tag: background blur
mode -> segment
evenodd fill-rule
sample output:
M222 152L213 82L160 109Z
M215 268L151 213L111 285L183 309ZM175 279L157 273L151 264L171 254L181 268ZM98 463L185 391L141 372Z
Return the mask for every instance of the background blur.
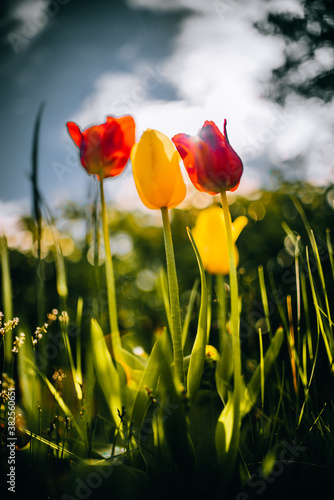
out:
M137 124L137 140L146 128L156 128L169 136L181 132L196 134L206 119L213 120L221 127L226 117L231 143L244 161L245 171L239 193L246 194L261 186L274 186L277 170L287 179L300 179L323 185L333 177L334 142L333 137L333 7L331 1L208 0L96 0L3 0L0 7L1 53L0 64L1 86L0 100L1 114L0 208L3 226L10 226L16 214L30 209L30 186L29 175L33 127L40 104L45 101L39 144L39 182L41 190L51 206L64 205L69 199L84 204L94 182L79 165L77 152L65 129L66 121L75 121L83 128L103 122L107 115L133 114ZM141 208L129 168L119 179L106 183L109 199L125 209ZM316 79L325 73L327 88L316 86ZM309 85L300 92L300 88L306 81Z
M334 6L330 0L309 1L221 0L119 0L115 1L57 0L3 0L1 4L1 125L0 230L7 235L12 273L14 309L34 327L37 322L33 308L36 298L36 260L31 175L33 130L39 108L44 101L38 148L38 183L41 194L55 219L60 243L66 262L71 295L69 307L75 308L78 296L85 296L90 315L97 291L104 287L103 278L94 271L95 213L96 183L80 165L78 152L67 133L65 123L74 120L83 128L105 121L107 115L133 114L137 123L137 140L146 128L156 128L170 137L179 132L196 134L206 119L214 120L221 128L226 117L230 142L244 162L244 174L237 193L228 193L233 217L245 214L250 220L239 239L241 282L253 303L253 280L257 280L257 269L260 264L277 277L288 294L294 279L294 259L290 241L281 225L283 220L300 234L304 229L290 196L294 194L306 207L311 223L321 238L327 227L331 227L334 192L332 187L334 150L333 131ZM129 166L120 177L105 182L117 278L122 329L147 332L163 325L154 322L163 312L162 299L155 293L160 270L164 263L160 212L147 210L139 200ZM198 211L213 202L212 197L195 191L184 174L189 187L186 199L174 214L173 231L181 284L181 301L187 301L197 273L197 266L185 228L194 226ZM48 291L42 310L50 311L58 302L55 285L54 234L45 223L42 238L42 257L45 261L44 278ZM103 250L101 246L98 259L103 263Z

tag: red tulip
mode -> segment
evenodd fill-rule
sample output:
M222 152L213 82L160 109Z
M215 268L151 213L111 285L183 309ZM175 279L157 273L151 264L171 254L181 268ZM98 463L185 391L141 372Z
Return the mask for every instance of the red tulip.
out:
M77 124L73 122L67 122L68 131L73 141L80 150L80 157L81 163L89 174L96 174L102 178L113 177L119 175L124 169L129 159L131 149L135 141L135 124L134 119L130 116L124 116L119 118L107 117L106 123L88 128L82 132Z
M204 125L197 136L190 136L186 134L177 134L172 139L183 161L190 178L195 187L200 191L204 191L212 195L220 193L223 191L234 191L238 187L243 170L242 161L231 146L228 140L226 129L226 119L224 122L224 136L213 121L205 121Z

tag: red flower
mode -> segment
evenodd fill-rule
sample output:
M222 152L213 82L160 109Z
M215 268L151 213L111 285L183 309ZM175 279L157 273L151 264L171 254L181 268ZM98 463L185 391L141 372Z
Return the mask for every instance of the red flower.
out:
M89 174L96 174L103 178L118 176L124 169L129 159L131 149L135 141L135 124L134 119L130 116L124 116L119 118L107 117L106 123L88 128L82 132L77 124L73 122L67 122L68 131L73 141L80 150L80 157L81 163Z
M224 122L224 136L213 121L205 121L204 125L197 136L190 136L186 134L177 134L172 139L183 161L190 178L195 187L200 191L204 191L210 194L214 195L227 190L234 191L238 187L243 170L242 161L230 145L228 139L226 129L226 119Z

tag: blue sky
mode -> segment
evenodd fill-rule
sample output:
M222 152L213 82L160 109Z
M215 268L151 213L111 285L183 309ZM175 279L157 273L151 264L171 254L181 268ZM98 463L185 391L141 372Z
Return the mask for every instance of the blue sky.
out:
M283 61L284 42L275 38L265 38L253 28L252 22L261 18L270 5L282 10L298 10L298 2L253 0L247 3L236 0L120 0L116 1L56 0L14 0L4 2L0 23L1 37L1 57L0 70L2 90L0 94L2 151L1 160L0 207L3 217L11 217L31 207L29 175L33 126L40 103L46 101L42 120L39 151L40 169L39 181L44 197L52 207L74 201L84 205L94 184L79 163L77 151L66 132L66 121L75 121L83 128L105 121L107 115L133 114L137 125L137 140L146 128L155 128L169 136L181 132L196 134L205 120L214 120L220 128L227 118L230 143L244 161L244 173L239 192L246 194L271 182L271 170L286 167L288 174L322 184L333 178L332 104L323 105L314 101L305 102L292 95L285 110L263 98L271 70ZM119 178L105 183L109 202L126 209L142 207L134 186L130 164ZM197 196L189 185L188 202Z

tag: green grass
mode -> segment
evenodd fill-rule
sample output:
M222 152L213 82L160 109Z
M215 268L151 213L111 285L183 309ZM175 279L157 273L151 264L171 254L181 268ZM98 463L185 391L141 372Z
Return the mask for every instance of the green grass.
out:
M284 498L285 490L297 497L321 492L329 485L334 464L333 406L333 320L334 264L330 229L334 220L332 210L326 203L326 191L306 186L313 202L309 205L302 204L302 186L285 184L274 192L262 192L257 202L263 206L267 215L260 221L251 220L238 240L240 259L236 277L238 288L226 277L205 274L191 231L198 213L195 209L174 211L168 230L167 253L169 269L165 265L163 230L138 214L111 212L103 195L104 216L103 231L105 241L117 234L126 234L133 244L128 256L107 251L106 265L99 266L97 255L100 233L98 217L93 218L84 242L74 242L82 257L74 261L65 254L61 237L56 230L57 225L39 198L40 242L46 225L53 230L54 240L45 256L8 247L4 235L1 240L1 261L2 361L1 438L1 459L7 471L7 441L8 403L5 392L12 383L16 389L17 425L16 476L20 498L78 498L84 490L89 498L168 498L174 493L211 495L215 498ZM251 201L238 198L230 207L232 218L248 212ZM240 328L241 378L235 373L235 331ZM12 350L13 340L23 330L26 339L15 354ZM40 265L44 268L42 286L30 286ZM145 269L153 280L142 285L137 276ZM86 259L89 240L95 248L92 265ZM45 292L42 322L39 298L42 288ZM80 218L84 219L85 210L75 207ZM98 213L97 203L92 200L93 213ZM21 319L18 325L12 322L14 315ZM180 388L181 371L186 383ZM215 348L206 354L207 343ZM173 296L177 283L179 297ZM175 330L178 336L175 355ZM174 251L171 257L172 234Z

